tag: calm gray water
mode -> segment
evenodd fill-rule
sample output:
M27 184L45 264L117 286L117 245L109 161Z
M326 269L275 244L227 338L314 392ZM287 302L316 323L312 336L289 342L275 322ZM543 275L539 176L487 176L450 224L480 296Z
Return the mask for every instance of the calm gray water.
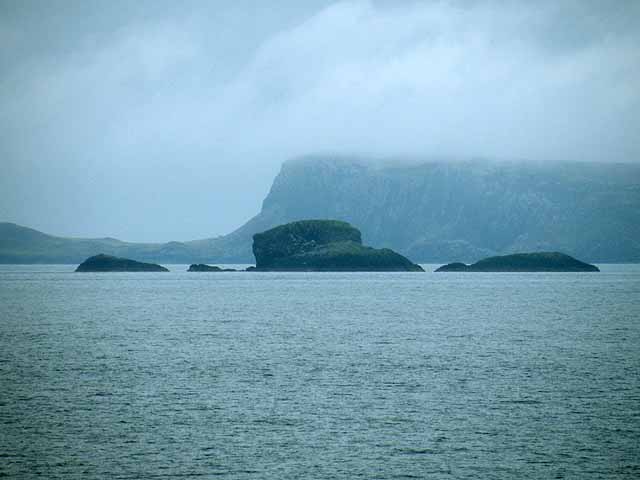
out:
M610 266L600 274L234 273L185 273L185 266L170 266L172 273L73 274L73 266L0 266L0 475L13 478L106 479L144 478L319 479L467 478L471 479L640 478L640 266Z

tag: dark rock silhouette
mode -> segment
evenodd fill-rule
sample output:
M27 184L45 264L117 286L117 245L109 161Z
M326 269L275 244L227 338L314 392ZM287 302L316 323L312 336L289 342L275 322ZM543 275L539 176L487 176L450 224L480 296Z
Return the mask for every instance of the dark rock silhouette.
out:
M238 270L232 269L224 269L220 267L216 266L212 266L204 264L191 264L187 271L190 272L234 272Z
M157 264L145 263L123 258L103 254L99 254L88 258L77 267L76 272L168 272L169 270Z
M471 265L467 265L458 262L445 265L435 270L437 272L599 272L598 267L578 260L568 255L557 252L533 252L491 257L481 260Z
M279 226L261 233L255 234L253 238L253 250L256 260L256 270L269 271L424 271L421 267L413 263L405 257L389 249L376 249L362 245L360 231L346 222L331 220L303 220Z

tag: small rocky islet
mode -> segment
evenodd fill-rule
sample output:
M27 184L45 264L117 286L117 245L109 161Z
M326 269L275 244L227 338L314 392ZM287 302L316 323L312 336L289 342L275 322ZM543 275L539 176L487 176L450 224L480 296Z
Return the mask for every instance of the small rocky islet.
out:
M169 272L167 268L157 264L140 262L134 260L103 254L98 254L87 259L76 268L75 272Z
M533 252L531 253L522 253L500 256L489 257L470 265L459 262L452 263L444 265L435 270L435 272L600 272L597 266L580 261L568 255L558 252Z
M235 272L239 270L228 268L222 268L217 266L213 266L204 264L193 264L189 266L187 271L190 272Z

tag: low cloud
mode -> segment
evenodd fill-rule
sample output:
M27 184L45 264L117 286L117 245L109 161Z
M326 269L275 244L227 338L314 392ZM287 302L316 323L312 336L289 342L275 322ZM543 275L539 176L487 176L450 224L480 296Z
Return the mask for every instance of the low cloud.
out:
M77 19L81 3L40 26L34 15L6 15L0 26L2 78L0 82L0 153L6 175L0 186L5 191L0 217L64 232L75 232L71 219L41 214L43 204L62 212L76 207L75 225L82 225L82 232L148 239L189 238L226 232L256 211L282 159L317 152L387 156L473 156L543 160L632 161L640 160L640 53L637 26L640 10L638 2L375 2L363 1L319 2L303 8L296 1L277 10L194 2L191 10L144 10L116 18L111 25L96 25L103 12ZM122 210L128 208L130 217L147 219L145 229L123 222ZM40 185L37 194L24 194L32 185ZM151 185L162 185L165 194L159 195ZM51 36L51 46L38 36ZM221 202L228 208L211 211Z
M344 2L326 9L303 24L276 36L264 45L236 83L229 88L229 103L250 114L237 122L254 126L256 145L280 148L289 154L317 151L350 151L389 155L398 153L494 156L512 158L633 161L639 158L640 141L632 131L640 118L640 52L637 34L613 31L596 32L579 42L572 35L575 11L540 6L477 4L469 8L440 3L399 8L377 8L369 2ZM557 47L547 39L550 35L560 36ZM564 37L557 30L568 31Z

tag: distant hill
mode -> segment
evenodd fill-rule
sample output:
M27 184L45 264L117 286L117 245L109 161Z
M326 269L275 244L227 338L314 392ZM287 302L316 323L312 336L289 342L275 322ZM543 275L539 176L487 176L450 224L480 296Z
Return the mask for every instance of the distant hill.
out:
M365 243L378 248L387 246L417 262L475 261L489 256L529 251L560 251L589 262L640 262L640 166L628 164L552 163L470 161L460 162L436 161L389 163L315 155L285 162L265 199L260 213L234 232L218 238L159 244L129 243L113 239L76 239L56 237L13 224L0 224L0 263L78 263L90 256L101 253L156 263L253 263L252 235L281 224L309 218L344 220L360 229Z
M162 244L142 243L130 243L111 238L84 239L76 238L65 238L48 235L38 231L11 223L0 223L0 263L22 263L26 264L49 263L73 264L82 262L88 257L101 253L120 257L133 258L140 261L147 261L165 263L189 263L193 261L207 261L211 258L190 242L171 242Z

